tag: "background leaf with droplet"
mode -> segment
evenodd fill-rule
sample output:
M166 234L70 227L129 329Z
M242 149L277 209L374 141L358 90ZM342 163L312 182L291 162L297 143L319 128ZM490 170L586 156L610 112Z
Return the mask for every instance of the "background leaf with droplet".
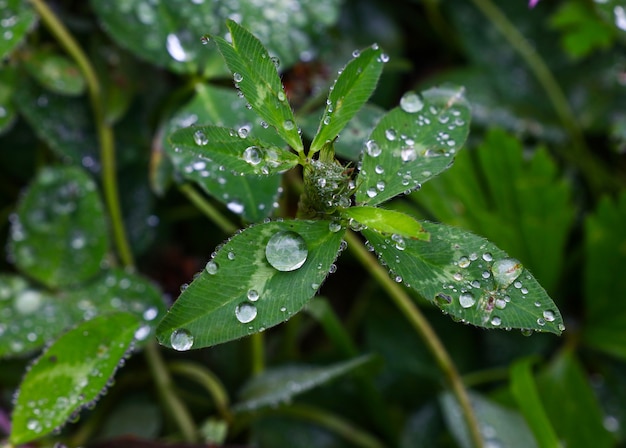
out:
M360 204L377 205L398 195L420 188L421 184L450 167L455 155L465 142L469 130L470 108L463 95L464 88L454 87L442 87L427 90L420 95L410 91L402 97L399 107L393 109L381 119L365 144L361 166L357 180L356 202Z
M343 69L330 91L318 130L311 144L310 150L311 154L318 151L329 141L333 141L348 123L367 101L375 89L382 71L384 63L388 58L376 44L371 47L357 52L354 57Z
M176 131L169 136L170 143L181 151L191 152L195 156L201 156L208 163L215 163L236 174L261 176L278 174L298 165L298 157L294 154L257 139L247 136L247 130L244 134L235 130L222 127L210 126L193 126Z
M2 35L0 35L0 60L2 60L11 53L11 52L20 42L34 25L37 17L28 1L24 0L6 0L0 13L0 20L2 24Z
M186 288L158 326L157 336L160 343L169 347L177 346L184 349L206 347L239 338L265 329L287 320L310 300L326 277L338 253L344 231L333 232L329 230L329 221L278 221L253 226L236 235L223 246L207 264L206 269ZM287 231L297 238L292 242L299 243L298 235L306 245L305 259L292 259L293 246L285 244L283 253L271 246L276 236L284 236ZM279 265L279 271L267 261L274 257L287 261L294 270L286 271L286 264ZM268 245L273 248L270 254L266 253Z
M430 301L434 301L443 311L464 322L487 328L517 328L527 330L546 331L559 334L564 330L563 321L559 311L545 291L528 271L520 264L487 240L460 229L440 224L424 222L423 226L430 235L430 241L426 242L406 238L399 241L368 229L361 231L388 267L392 275Z
M46 50L32 52L26 55L24 62L24 66L30 75L35 79L45 88L57 94L71 96L78 96L84 92L86 84L84 79L77 64L66 56Z
M19 389L12 417L11 444L22 444L39 438L62 426L74 413L98 398L114 374L120 362L130 349L138 323L135 317L126 313L118 313L104 316L85 322L62 336L51 345L33 365L24 378Z
M140 345L146 343L154 333L156 324L165 312L165 304L161 294L152 283L140 275L127 273L120 269L111 269L87 284L76 286L68 291L52 292L40 289L23 278L15 275L0 275L0 358L8 358L30 353L42 347L46 342L54 339L71 326L107 313L116 312L128 312L135 315L141 324L135 335L136 343Z
M370 361L373 357L366 355L349 360L326 366L305 366L299 365L278 367L266 370L260 375L254 377L243 386L239 394L240 402L234 406L233 410L239 412L254 411L267 406L275 406L289 401L294 397L310 390L318 386L333 380L338 377L344 375Z
M260 116L297 152L303 152L303 145L293 113L277 71L276 65L265 48L255 36L232 20L228 20L227 24L232 40L232 44L220 37L216 36L211 37L216 43L225 61L233 75L233 80L241 91L252 108Z
M421 224L413 218L401 212L374 207L362 206L354 206L342 211L342 214L367 227L382 233L392 234L408 238L413 238L428 241L430 237Z
M103 205L97 192L95 182L81 169L73 167L44 168L39 174L22 199L12 222L10 247L17 266L24 273L50 287L56 287L80 283L94 276L99 272L109 244Z
M533 448L537 446L532 433L523 418L520 414L476 393L471 393L470 397L473 408L480 425L483 429L482 434L485 446L501 446L513 448ZM459 446L463 448L472 448L473 444L468 432L466 423L462 415L460 407L455 399L449 392L441 396L440 402L447 425Z
M13 97L19 111L40 139L44 141L56 154L77 164L82 163L85 158L96 162L99 158L97 151L98 145L95 128L92 119L92 111L85 98L70 98L49 92L27 79L22 79L14 93Z
M274 208L273 204L277 200L280 183L280 176L259 177L255 176L242 177L234 174L216 164L208 163L200 157L184 151L176 152L167 138L169 134L178 129L196 124L211 124L233 128L238 131L245 132L250 136L277 146L284 145L284 141L274 131L261 125L259 117L252 111L244 107L244 102L233 90L198 83L195 88L197 92L190 101L179 109L163 128L158 137L157 144L162 146L181 176L194 182L209 194L224 204L232 211L239 214L245 219L252 222L258 222L270 215Z

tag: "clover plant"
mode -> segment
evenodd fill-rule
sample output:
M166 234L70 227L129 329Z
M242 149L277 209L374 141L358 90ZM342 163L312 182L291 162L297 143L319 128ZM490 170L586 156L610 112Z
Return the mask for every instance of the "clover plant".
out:
M277 70L276 60L252 34L234 21L228 21L230 41L216 35L203 35L203 44L213 42L224 58L237 89L258 116L258 128L272 128L282 141L282 145L256 137L254 125L236 129L200 124L174 131L169 137L173 150L202 171L209 163L236 176L272 176L300 166L303 174L302 189L296 219L268 219L236 233L212 254L204 271L189 284L157 327L158 342L178 350L207 347L256 333L287 320L307 304L328 275L336 270L335 260L345 247L345 232L360 231L369 250L374 251L395 282L405 284L458 321L487 328L517 328L524 332L545 331L559 334L565 329L558 309L529 271L489 241L458 228L430 222L419 222L407 214L380 206L391 199L420 189L422 184L449 168L468 135L471 112L462 87L445 86L403 95L399 105L384 115L363 143L362 157L356 166L342 164L335 156L334 145L340 134L373 93L388 57L377 44L353 53L353 58L339 73L328 94L318 128L310 144L306 146ZM246 213L243 203L228 207L239 214Z

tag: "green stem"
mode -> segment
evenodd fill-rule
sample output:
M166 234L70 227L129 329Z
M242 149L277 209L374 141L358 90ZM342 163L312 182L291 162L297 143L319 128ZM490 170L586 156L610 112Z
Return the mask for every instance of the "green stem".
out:
M103 190L110 218L115 243L119 257L123 265L129 267L134 266L133 256L128 241L124 226L119 199L117 180L115 171L116 167L114 141L112 128L105 117L101 86L94 69L83 51L70 33L43 0L30 0L43 22L70 56L74 59L86 81L99 141L102 172Z
M213 222L228 235L234 233L238 228L225 217L220 212L189 184L184 184L179 186L179 190L201 211Z
M605 175L605 170L590 154L580 127L564 93L544 60L535 50L513 24L491 0L471 0L474 4L491 22L526 63L546 93L561 122L569 134L573 144L561 152L561 156L575 165L586 177L589 184L597 193L612 177Z
M240 430L242 425L249 424L250 420L261 418L270 415L277 415L290 417L312 422L340 436L350 443L351 446L366 448L384 448L383 444L373 436L336 415L315 407L304 405L297 405L293 404L288 406L282 407L275 409L265 409L261 412L254 414L249 414L247 420L243 419L239 420L236 428L234 428L234 434Z
M182 433L182 436L185 442L194 443L197 439L197 431L192 417L184 404L174 391L174 386L168 371L162 358L157 345L155 341L151 341L146 345L145 354L152 376L165 407L176 422Z
M220 380L211 372L205 368L188 362L171 362L167 365L171 372L186 377L195 381L204 387L210 394L222 418L228 422L232 422L232 416L229 409L229 399L226 391Z
M473 445L477 448L482 447L482 438L477 419L471 406L469 396L460 376L450 356L435 332L426 319L402 287L391 279L386 270L365 247L359 238L350 231L346 235L348 247L357 259L387 293L423 340L430 351L439 367L444 374L447 381L458 401L465 419Z
M252 369L253 375L257 375L263 372L265 368L265 358L264 341L264 337L263 333L256 333L250 336L251 347Z

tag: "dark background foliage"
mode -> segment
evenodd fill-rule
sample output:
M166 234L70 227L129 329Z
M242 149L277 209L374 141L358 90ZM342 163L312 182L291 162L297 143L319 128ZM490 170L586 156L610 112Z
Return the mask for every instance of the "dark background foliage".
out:
M565 317L566 331L560 336L480 329L456 323L421 298L416 299L470 387L485 439L501 446L543 446L531 418L544 412L551 431L568 447L623 446L626 439L626 164L626 11L619 1L545 0L532 10L523 0L269 1L136 1L46 2L87 54L102 91L100 108L94 109L89 80L33 2L0 0L0 239L7 244L7 257L0 259L0 430L7 434L13 394L33 357L70 325L111 310L133 311L153 331L147 311L164 312L165 301L173 301L229 233L190 201L188 186L194 182L219 212L238 227L270 216L293 217L298 197L287 185L278 198L279 179L249 184L266 206L249 216L232 213L237 178L212 183L196 172L186 172L165 139L172 130L191 124L188 117L201 113L207 122L232 125L246 121L249 113L232 92L232 80L214 46L201 46L200 35L223 32L226 17L242 21L280 60L281 77L307 137L311 137L327 87L353 50L376 42L391 56L371 103L338 142L337 151L344 159L356 161L363 141L382 110L396 106L403 93L449 82L464 86L473 111L469 142L449 171L391 206L420 218L458 226L487 238L522 262L546 289ZM175 389L201 430L197 440L240 445L308 447L376 446L352 439L320 417L366 430L387 446L470 446L461 417L425 344L354 258L346 255L307 311L264 333L265 362L269 370L295 364L328 366L358 354L374 354L374 360L346 376L294 398L293 402L238 416L230 423L201 386L173 367ZM68 444L123 446L120 437L132 434L147 440L146 447L181 437L179 430L148 357L132 356L99 401L54 437ZM167 362L193 363L214 373L234 402L246 400L242 386L255 377L254 340L248 338L185 354L162 350ZM107 218L106 163L101 154L103 122L113 131L122 214L137 268L135 273L114 268L115 220ZM65 195L100 195L82 215L42 229L42 209L55 214ZM20 241L18 215L29 232L37 233L33 255ZM515 391L529 377L540 400L534 402ZM75 181L70 194L53 185ZM15 305L28 291L31 301Z

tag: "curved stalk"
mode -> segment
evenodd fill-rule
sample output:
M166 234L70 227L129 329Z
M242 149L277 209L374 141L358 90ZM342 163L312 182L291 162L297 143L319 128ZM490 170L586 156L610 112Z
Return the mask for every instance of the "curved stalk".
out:
M386 270L365 247L359 238L349 230L346 234L348 247L362 265L387 293L420 336L435 359L436 363L444 374L448 383L460 406L468 428L473 445L477 448L482 447L482 438L477 419L471 406L469 396L461 378L450 356L430 324L403 289L390 278Z
M170 414L175 420L182 433L183 439L187 442L193 442L197 441L197 431L192 417L183 403L174 391L173 383L155 341L151 341L146 345L145 352L146 359L160 395L165 405L165 408L169 410Z
M204 367L187 362L172 362L167 365L172 373L184 376L195 381L204 387L211 396L222 419L228 422L232 422L232 416L229 409L229 400L228 395L221 381L210 371Z
M520 55L544 90L556 113L569 135L572 142L572 147L560 152L562 157L574 164L585 176L588 183L596 192L608 183L612 177L605 175L605 169L591 156L580 127L564 93L546 63L514 25L491 0L471 0L476 7L483 13L503 36L515 51Z
M85 78L92 108L99 141L102 173L103 190L110 218L115 244L121 263L127 267L134 267L134 261L124 226L119 199L117 180L113 131L111 125L106 121L102 96L102 88L95 71L85 54L76 41L43 0L30 0L43 22L65 50L77 64L82 74Z
M204 196L197 191L194 187L189 184L184 184L179 186L179 190L203 213L223 231L228 234L234 233L238 228L219 212L212 204L208 202Z

